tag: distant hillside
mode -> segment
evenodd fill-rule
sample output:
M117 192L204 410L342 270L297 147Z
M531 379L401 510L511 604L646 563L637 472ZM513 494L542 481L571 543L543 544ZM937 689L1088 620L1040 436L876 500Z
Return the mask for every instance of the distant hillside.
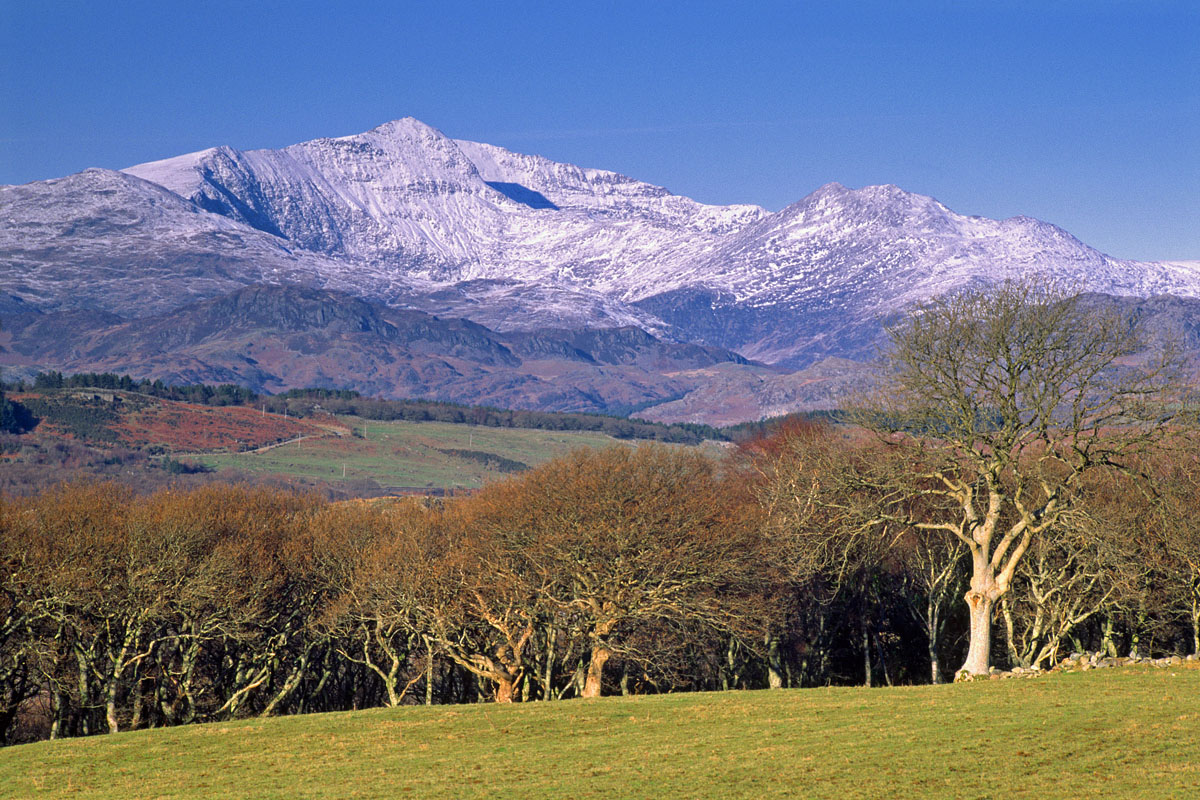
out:
M37 420L36 432L43 436L68 438L81 443L96 445L115 445L148 450L155 453L237 451L254 449L301 437L349 433L348 428L328 419L323 426L311 421L283 417L247 407L209 406L160 399L137 393L111 390L78 388L39 393L18 393L11 396Z
M0 491L24 493L61 481L79 478L115 479L147 490L169 481L244 480L289 484L344 497L409 492L432 493L471 488L578 448L610 445L622 438L698 444L704 436L720 437L720 432L699 426L669 426L605 416L514 411L423 401L387 401L362 397L351 391L299 390L280 396L261 396L232 387L146 385L112 373L69 376L53 373L39 375L38 388L21 385L6 395L30 422L24 434L0 434ZM172 400L172 395L211 403Z
M447 319L416 311L397 310L337 292L296 287L254 286L155 316L124 320L108 314L74 311L44 313L29 311L5 318L7 352L0 353L0 364L78 372L117 372L172 383L227 383L271 393L312 386L352 389L366 395L388 398L435 398L469 404L532 410L624 414L681 397L703 383L702 371L721 363L760 374L773 372L724 349L661 340L635 327L580 330L549 329L504 334L462 319Z

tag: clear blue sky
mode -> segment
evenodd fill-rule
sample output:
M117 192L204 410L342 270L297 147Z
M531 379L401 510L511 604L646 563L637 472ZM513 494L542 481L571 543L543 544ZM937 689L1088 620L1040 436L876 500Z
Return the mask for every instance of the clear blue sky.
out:
M118 168L223 143L246 150L363 131L389 119L412 115L450 134L628 174L711 203L754 202L776 210L831 180L854 186L886 182L936 197L958 212L996 217L1027 214L1061 225L1088 243L1121 258L1200 258L1200 1L1066 2L758 2L435 2L241 2L0 0L0 184L61 176L91 166Z

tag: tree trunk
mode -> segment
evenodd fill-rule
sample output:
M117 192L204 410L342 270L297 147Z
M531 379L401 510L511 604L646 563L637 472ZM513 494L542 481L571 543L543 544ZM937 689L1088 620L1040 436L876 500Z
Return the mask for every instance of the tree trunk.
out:
M771 689L778 689L782 688L784 680L781 668L781 661L779 643L778 637L768 633L767 644L767 667L768 687Z
M281 707L287 699L300 684L306 676L309 660L312 652L318 644L314 642L308 645L300 656L296 665L280 689L258 716L263 717L268 717L275 713L276 709Z
M1008 655L1010 668L1014 666L1026 666L1023 658L1017 647L1015 622L1007 598L1000 600L1001 615L1004 621L1004 628L1005 642Z
M428 659L426 668L425 705L429 706L433 704L433 700L434 680L435 676L434 671L434 659L432 647L428 637L423 637L424 642Z
M872 687L872 665L870 641L870 635L866 620L864 618L861 629L862 646L864 663L864 685L867 689Z
M50 739L55 740L61 738L66 732L66 716L68 708L68 702L65 691L57 687L52 694L53 715L54 717L50 732Z
M144 711L145 699L144 684L147 682L145 677L135 675L135 680L133 684L131 706L132 704L132 713L130 723L130 729L135 730L141 727L144 719Z
M114 734L119 732L119 722L117 714L117 705L119 685L116 677L113 677L106 689L105 696L105 715L109 733Z
M89 677L88 657L78 645L76 651L80 697L80 726L83 737L91 734L90 717L92 704Z
M1132 626L1130 649L1130 657L1140 657L1141 633L1145 626L1145 622L1148 616L1144 608L1139 608L1137 612L1135 621ZM1079 652L1083 652L1082 647Z
M583 691L581 696L585 698L596 698L601 696L603 671L604 666L612 654L612 651L603 645L597 644L592 650Z
M511 677L505 676L496 678L497 684L495 695L495 702L500 703L512 703L514 699L515 682Z
M989 672L992 625L992 615L994 600L987 592L978 592L973 589L965 594L970 614L970 636L968 653L960 672L965 672L971 675L983 675Z
M1200 595L1193 590L1191 606L1191 616L1193 640L1193 654L1200 658Z
M940 611L937 604L931 598L927 601L926 628L928 647L928 654L931 672L931 683L936 685L941 683L939 656L939 645Z
M731 636L728 641L726 652L726 663L722 678L722 688L726 691L736 688L738 677L735 667L736 661L735 639Z
M888 667L886 656L881 639L878 635L874 635L874 641L879 661L885 682L888 687L893 687L893 682Z
M551 701L555 699L555 694L553 688L553 672L557 634L554 627L549 627L547 635L547 651L543 684L543 700L547 701Z
M989 674L993 613L996 602L1007 592L1009 576L1003 574L999 582L984 548L976 548L972 553L972 576L969 588L964 597L969 608L970 636L967 657L959 672L974 676Z
M1103 628L1101 648L1108 656L1114 658L1119 655L1116 645L1114 635L1114 622L1111 614L1105 616Z

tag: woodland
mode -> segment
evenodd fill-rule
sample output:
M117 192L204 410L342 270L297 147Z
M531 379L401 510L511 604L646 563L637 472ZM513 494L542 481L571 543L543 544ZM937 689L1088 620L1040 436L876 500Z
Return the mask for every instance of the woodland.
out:
M139 498L115 484L69 485L0 506L0 553L6 578L0 598L0 725L8 742L241 717L423 703L546 701L620 693L935 682L952 678L970 634L966 605L971 572L964 543L911 526L870 535L843 513L880 501L861 488L835 509L795 490L836 471L907 469L894 453L827 428L800 425L759 441L720 466L696 453L656 445L581 452L461 498L339 503L277 490L218 485ZM1081 488L1090 511L1042 536L1017 566L1009 590L999 598L992 658L1000 665L1049 666L1071 651L1156 654L1197 652L1200 637L1200 464L1164 457L1152 465L1161 493L1143 493L1124 475L1109 474Z

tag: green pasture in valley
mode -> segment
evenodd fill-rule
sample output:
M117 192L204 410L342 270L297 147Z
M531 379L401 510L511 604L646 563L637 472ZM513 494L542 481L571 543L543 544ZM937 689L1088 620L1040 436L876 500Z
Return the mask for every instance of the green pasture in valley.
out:
M228 722L25 745L0 751L0 796L18 798L603 798L972 798L1200 798L1200 668L1129 668L944 686L883 689L841 688L669 695L531 704L415 707Z
M216 469L229 467L246 472L300 477L333 483L370 480L385 488L475 488L523 465L531 467L580 447L600 447L618 443L614 438L600 433L488 427L432 422L378 422L349 418L340 418L362 436L324 436L281 445L262 452L223 454L198 454L186 458Z

